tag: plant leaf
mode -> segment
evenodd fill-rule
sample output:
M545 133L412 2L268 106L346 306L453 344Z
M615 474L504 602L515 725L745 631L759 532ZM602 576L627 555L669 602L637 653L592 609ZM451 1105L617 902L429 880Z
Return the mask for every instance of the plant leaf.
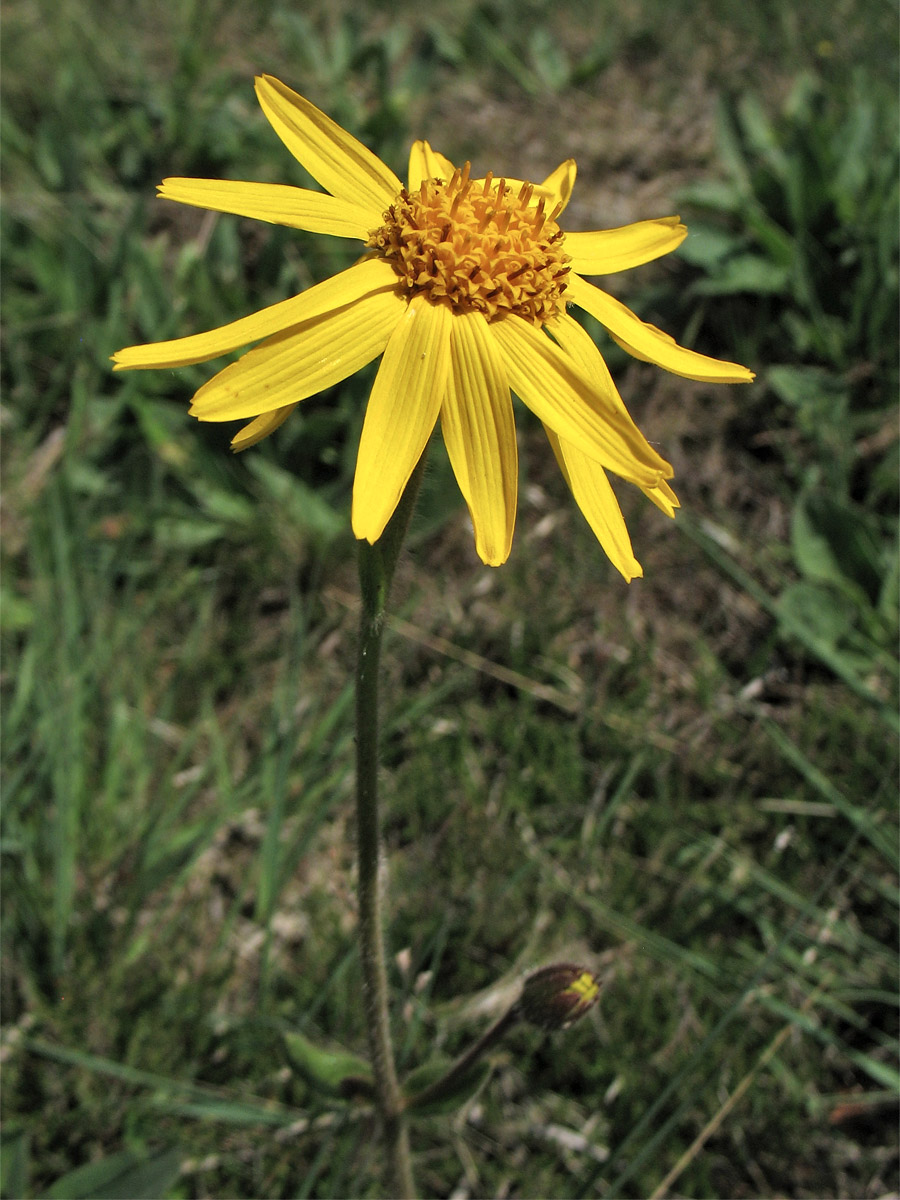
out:
M45 1200L154 1200L165 1195L179 1176L182 1154L178 1149L167 1148L147 1157L141 1156L129 1150L123 1150L75 1169L58 1179L44 1194Z
M283 1034L286 1051L291 1064L311 1086L330 1095L348 1098L357 1095L371 1095L374 1087L371 1066L367 1061L342 1049L325 1050L317 1046L302 1034L295 1031L288 1031Z
M27 1129L20 1127L5 1128L0 1136L0 1196L5 1200L14 1200L27 1194L30 1159L30 1138Z
M802 496L795 507L792 520L792 545L796 562L805 577L814 581L834 584L845 590L849 587L855 599L864 603L876 601L882 583L878 544L862 515L824 492L809 491Z
M784 266L755 254L740 254L724 262L713 277L697 281L692 286L693 293L700 295L727 295L743 293L781 295L789 284L789 272Z

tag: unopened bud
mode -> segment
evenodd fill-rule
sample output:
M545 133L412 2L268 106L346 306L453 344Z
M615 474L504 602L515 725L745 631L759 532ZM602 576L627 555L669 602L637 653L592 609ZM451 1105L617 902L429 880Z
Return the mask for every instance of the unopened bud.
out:
M519 1004L520 1015L530 1023L548 1031L563 1030L569 1027L589 1010L597 1002L602 984L587 968L568 963L562 963L539 968L526 978Z

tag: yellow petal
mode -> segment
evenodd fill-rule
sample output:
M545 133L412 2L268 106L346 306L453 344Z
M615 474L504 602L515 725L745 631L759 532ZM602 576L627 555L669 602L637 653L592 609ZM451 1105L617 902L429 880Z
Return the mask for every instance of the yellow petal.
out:
M582 373L595 383L596 387L614 407L627 414L627 410L601 353L586 330L572 317L567 313L561 313L545 326L567 354L571 356Z
M286 147L323 188L349 203L366 208L372 215L370 229L381 223L384 210L400 193L401 183L390 169L371 151L308 101L271 76L265 75L256 78L256 94L265 115Z
M355 537L374 543L382 534L433 431L445 393L449 367L451 310L445 305L433 305L420 296L412 300L390 337L368 402L360 443L353 491L352 524Z
M308 320L269 339L220 372L197 392L192 401L191 413L200 420L221 421L256 416L304 399L340 382L378 356L384 349L393 330L405 311L407 302L390 289L365 296L352 303Z
M567 314L561 314L546 326L565 351L570 354L588 377L602 382L605 394L611 395L622 410L627 411L603 358L593 341L581 325ZM645 494L668 516L674 517L674 509L680 506L675 493L664 479L655 488L641 487Z
M478 554L487 565L500 565L508 559L512 543L517 501L517 451L513 408L502 357L482 313L454 313L451 325L451 368L441 413L441 428L448 454L472 519Z
M263 414L256 418L247 425L232 439L231 446L233 451L238 452L246 449L256 444L280 427L296 407L296 402Z
M575 273L569 272L566 298L587 311L605 326L617 342L637 357L653 363L675 374L700 381L740 383L752 381L755 375L742 365L713 359L680 346L666 334L643 322L624 305L605 292L588 283Z
M125 348L113 355L114 371L147 368L171 368L203 362L356 301L361 297L393 287L397 281L396 273L385 260L371 259L359 263L296 296L214 330L174 340Z
M166 178L158 188L159 197L201 208L243 216L312 232L366 240L370 231L381 218L374 222L370 210L327 194L284 185L225 180Z
M572 270L582 275L603 275L636 267L673 251L687 236L687 228L677 215L656 220L641 221L624 227L601 231L569 233L565 235L564 249L572 258Z
M642 488L646 496L662 511L667 515L674 518L675 510L680 507L680 503L671 487L664 480L655 488Z
M634 556L631 540L617 500L605 472L570 443L560 440L552 430L544 426L558 462L575 500L610 560L628 582L643 575L643 570Z
M423 180L440 178L447 182L452 176L456 168L446 157L433 150L427 141L422 140L414 143L410 151L408 171L408 187L411 192L418 190Z
M577 169L575 159L569 159L560 164L538 187L538 191L542 193L549 193L553 198L552 203L547 205L547 211L551 213L558 204L560 214L568 204L574 187Z
M573 360L543 332L517 316L511 315L490 324L491 331L500 344L510 384L526 405L563 440L570 442L590 458L635 484L655 487L661 478L672 476L672 468L651 447L623 409L619 409L602 390L602 385L584 375Z

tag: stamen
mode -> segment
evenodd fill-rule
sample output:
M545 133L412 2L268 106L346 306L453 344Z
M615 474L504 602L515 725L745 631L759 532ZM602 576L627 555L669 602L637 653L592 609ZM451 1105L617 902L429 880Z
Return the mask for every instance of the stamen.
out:
M404 189L384 214L384 224L371 233L366 246L391 263L408 293L420 293L434 302L449 302L455 310L481 313L491 322L513 312L535 325L544 325L564 310L565 277L569 270L563 235L546 213L547 197L543 197L532 207L535 185L523 181L514 196L505 176L495 181L492 172L474 186L470 176L471 166L468 162L461 169L455 167L448 183L435 179L423 181L413 195Z

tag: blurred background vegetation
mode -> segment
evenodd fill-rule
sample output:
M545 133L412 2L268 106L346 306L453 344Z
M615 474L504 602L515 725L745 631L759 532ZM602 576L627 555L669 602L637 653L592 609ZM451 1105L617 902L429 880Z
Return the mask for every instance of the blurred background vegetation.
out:
M284 1057L284 1031L363 1047L354 929L351 808L355 563L348 514L355 451L370 374L304 404L276 436L236 459L227 450L233 428L193 423L186 404L211 367L112 376L108 356L120 346L208 329L301 290L351 260L344 243L156 202L153 187L166 174L306 182L255 106L252 75L270 71L322 107L402 172L414 137L483 169L539 179L571 155L580 168L567 228L602 228L679 211L692 231L678 255L605 283L678 340L757 370L754 386L712 389L631 361L591 326L640 425L675 465L683 509L674 523L624 490L621 497L646 578L627 587L610 568L567 494L538 426L520 411L522 490L514 556L501 571L480 566L439 438L394 601L399 620L387 645L384 768L400 1059L408 1070L437 1048L453 1054L488 1020L521 970L556 957L591 961L609 980L598 1012L564 1037L517 1031L497 1056L491 1081L460 1113L415 1129L420 1187L433 1196L882 1196L897 1184L897 140L894 6L874 0L787 7L775 0L451 1L417 4L108 0L13 0L3 12L3 408L3 1196L375 1196L378 1167L365 1115L312 1094Z

